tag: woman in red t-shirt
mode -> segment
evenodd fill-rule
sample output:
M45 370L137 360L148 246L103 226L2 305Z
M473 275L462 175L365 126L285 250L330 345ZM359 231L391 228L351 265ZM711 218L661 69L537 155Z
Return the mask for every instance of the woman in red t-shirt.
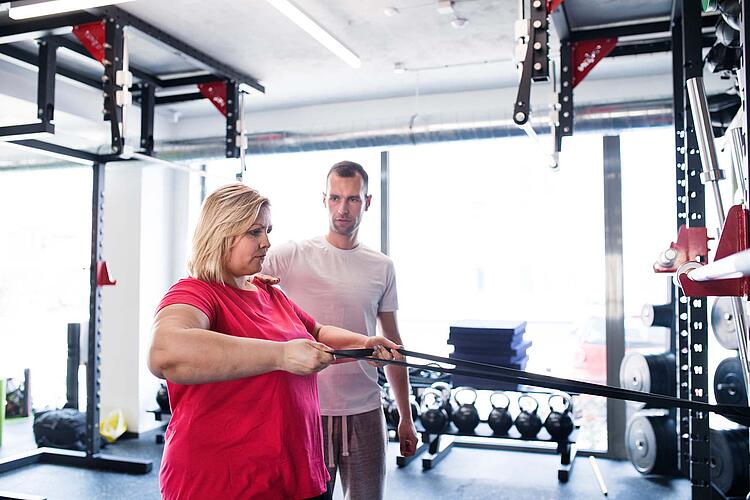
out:
M395 344L382 337L369 337L331 326L322 326L291 302L279 289L256 277L270 244L267 236L271 229L269 201L250 188L237 182L218 189L206 199L195 231L188 268L191 277L174 284L158 306L148 364L153 374L167 380L172 417L168 427L160 474L160 489L164 499L307 499L324 495L328 476L323 457L316 374L333 362L332 348L373 348L380 359L402 359Z

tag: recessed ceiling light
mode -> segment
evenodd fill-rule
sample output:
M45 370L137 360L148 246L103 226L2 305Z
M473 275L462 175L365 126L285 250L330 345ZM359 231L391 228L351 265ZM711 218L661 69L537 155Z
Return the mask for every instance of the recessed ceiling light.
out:
M325 47L353 68L358 68L362 65L359 57L351 50L325 30L315 21L288 0L265 0L272 6Z
M466 18L461 17L457 17L451 21L451 25L455 28L457 29L461 29L465 27L468 23L470 21Z
M384 8L384 14L389 17L391 17L400 14L400 12L398 8L391 6Z

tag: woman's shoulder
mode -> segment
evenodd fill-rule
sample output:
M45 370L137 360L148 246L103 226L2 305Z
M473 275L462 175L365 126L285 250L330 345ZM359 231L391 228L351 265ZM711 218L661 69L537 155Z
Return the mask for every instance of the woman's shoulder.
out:
M210 296L215 297L221 295L220 290L222 284L214 283L191 277L187 277L180 279L170 287L168 294L180 293L184 293L206 297Z
M172 285L171 289L175 290L179 289L180 290L211 289L213 284L196 278L190 277L180 278L175 284Z

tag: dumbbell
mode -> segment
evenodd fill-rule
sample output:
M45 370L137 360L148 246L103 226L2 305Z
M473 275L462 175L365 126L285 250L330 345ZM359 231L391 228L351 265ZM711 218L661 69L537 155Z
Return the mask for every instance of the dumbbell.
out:
M521 411L514 423L516 428L524 439L534 439L537 435L543 426L541 419L537 413L539 405L536 399L527 394L523 394L518 399L518 405Z
M490 427L496 435L506 435L514 423L508 409L510 405L510 400L504 392L500 391L495 391L490 396L490 402L493 408L488 417L488 423Z
M423 426L428 433L438 434L443 432L449 420L449 418L444 408L443 396L440 390L429 388L422 393L422 402L420 419Z
M453 422L461 433L473 433L480 421L479 415L474 403L476 402L477 396L476 390L470 387L458 387L453 397L458 406L453 412L451 416ZM460 396L469 394L462 404Z
M545 428L554 441L566 441L568 437L574 429L574 423L571 415L572 409L572 402L569 395L562 393L551 394L548 400L548 404L550 412L544 423Z

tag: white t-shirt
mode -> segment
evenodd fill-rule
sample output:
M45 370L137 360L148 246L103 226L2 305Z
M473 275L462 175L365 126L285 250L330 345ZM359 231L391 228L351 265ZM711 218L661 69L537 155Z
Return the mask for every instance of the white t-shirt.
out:
M271 248L264 262L262 273L277 276L281 279L280 286L287 295L320 324L336 326L371 336L376 335L377 316L378 312L392 312L398 309L394 266L390 258L361 244L350 250L339 249L330 244L323 235L309 240L290 242ZM352 415L374 410L380 407L380 391L377 382L377 368L360 361L333 365L318 373L319 397L322 415Z

